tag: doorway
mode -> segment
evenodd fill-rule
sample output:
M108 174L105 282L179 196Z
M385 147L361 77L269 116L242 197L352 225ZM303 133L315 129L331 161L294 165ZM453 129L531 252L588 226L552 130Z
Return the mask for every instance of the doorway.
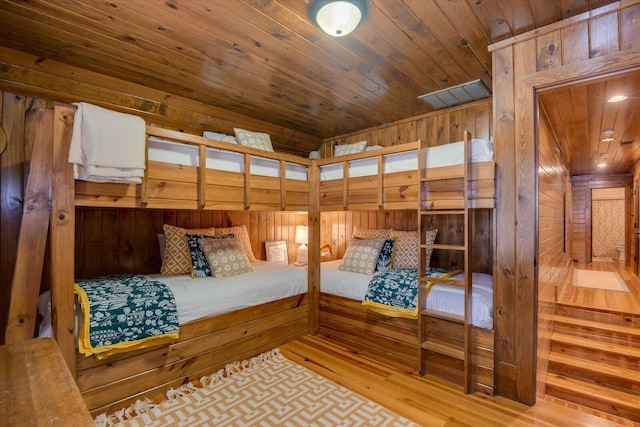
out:
M626 210L625 201L625 187L614 187L612 188L602 188L592 189L591 194L591 243L592 261L611 262L617 260L623 267L625 264L626 255L625 228L626 221L625 214Z

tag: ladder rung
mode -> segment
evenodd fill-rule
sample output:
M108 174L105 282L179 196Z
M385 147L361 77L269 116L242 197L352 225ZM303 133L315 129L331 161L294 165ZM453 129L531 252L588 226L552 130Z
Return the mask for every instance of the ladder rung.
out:
M426 248L438 249L443 250L452 250L465 251L465 248L466 249L464 245L458 245L436 244L423 244L425 245L421 245L421 247Z
M426 350L447 356L463 361L465 360L464 350L457 349L450 346L437 343L430 341L426 341L421 344L422 349Z
M422 211L423 216L424 215L462 215L466 214L464 209L456 210L442 210L432 209L434 210L430 210Z
M464 324L464 316L461 316L449 313L436 310L428 309L424 309L419 313L423 316L431 317L441 319L458 323Z

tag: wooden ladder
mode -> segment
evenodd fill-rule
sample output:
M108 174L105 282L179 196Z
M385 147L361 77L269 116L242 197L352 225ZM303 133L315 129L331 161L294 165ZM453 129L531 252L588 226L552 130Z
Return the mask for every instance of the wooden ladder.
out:
M453 321L457 321L463 324L464 332L464 338L463 351L447 355L463 360L464 366L463 378L464 392L469 393L473 391L471 354L472 340L471 333L472 329L471 316L472 305L471 305L473 258L471 239L472 231L470 192L471 160L471 135L470 131L464 131L464 164L462 176L431 179L421 179L421 183L429 181L445 181L453 179L462 179L462 201L452 202L449 206L446 202L441 206L424 206L420 203L419 219L424 215L459 215L463 217L463 225L464 241L462 245L456 245L443 243L421 244L422 250L435 249L457 251L464 251L463 273L464 281L448 279L425 277L421 273L419 279L419 300L422 304L426 299L426 292L424 284L428 282L459 286L464 289L464 316L461 320L452 315L447 318ZM424 348L424 340L422 326L421 325L419 341ZM424 263L421 256L420 272L424 273ZM445 354L444 349L434 350ZM420 224L421 235L425 233ZM421 161L424 156L421 152ZM420 366L421 372L424 366Z

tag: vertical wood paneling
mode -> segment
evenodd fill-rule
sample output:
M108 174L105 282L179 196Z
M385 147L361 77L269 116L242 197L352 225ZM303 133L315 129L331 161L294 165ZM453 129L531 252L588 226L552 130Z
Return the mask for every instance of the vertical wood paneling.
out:
M640 27L640 4L632 6L622 10L620 14L620 28L621 34L620 41L622 50L631 49L640 47L640 34L638 30Z
M267 259L263 244L267 240L287 240L289 259L292 263L297 256L298 245L294 242L296 225L303 225L307 223L306 213L270 212L239 212L217 211L213 212L127 209L77 207L76 212L76 278L83 278L115 273L158 273L161 265L157 235L162 233L162 226L164 223L188 228L221 227L243 225L247 227L255 257L259 259Z
M498 239L497 256L498 272L495 289L496 317L496 393L530 404L534 404L536 342L531 335L535 325L535 314L532 310L537 304L537 279L536 248L539 238L535 233L537 227L535 189L538 180L536 158L536 103L535 89L573 81L578 81L602 73L611 73L630 66L619 53L621 39L623 46L629 46L636 42L624 42L629 37L620 33L618 21L627 14L629 20L637 12L625 10L624 3L618 3L594 16L585 14L564 24L553 24L551 31L543 28L488 47L493 52L494 68L494 107L498 197L497 222L501 235ZM562 37L560 41L563 63L552 70L536 70L540 46L544 46L547 34L559 29ZM579 200L587 200L574 185L572 197L574 221L572 235L575 239L581 232L588 237L585 229L579 230L580 221L588 223L588 212L580 212ZM573 241L573 254L587 249L583 243ZM511 238L505 235L516 224L516 234ZM558 210L540 207L547 216ZM515 113L515 124L510 123L509 113ZM616 54L615 61L607 61L609 54ZM588 46L588 58L584 53L584 45ZM518 192L511 193L514 182ZM592 58L601 58L602 62L594 62ZM511 363L503 363L508 356ZM635 58L631 51L628 58Z
M562 62L564 65L568 64L577 63L589 59L589 31L587 21L579 24L561 29L562 37Z
M434 146L462 140L462 132L469 129L475 138L489 139L492 132L491 114L492 110L490 99L477 102L417 116L352 133L333 137L325 140L321 146L320 150L323 157L330 157L332 152L331 147L336 144L349 143L366 140L369 146L376 145L389 146L401 143L411 142L420 139L427 142L427 146Z
M320 216L321 230L320 235L321 237L320 246L330 245L335 258L339 259L343 257L355 227L374 229L386 229L391 228L410 231L417 230L417 216L415 210L403 210L390 212L378 211L357 211L323 212Z

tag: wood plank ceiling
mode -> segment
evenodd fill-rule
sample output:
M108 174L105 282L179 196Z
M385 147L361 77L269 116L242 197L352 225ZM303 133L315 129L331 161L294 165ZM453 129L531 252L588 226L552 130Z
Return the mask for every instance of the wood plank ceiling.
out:
M308 15L309 0L84 0L18 1L0 0L0 46L6 47L161 90L279 126L286 137L274 135L275 149L304 155L317 147L322 139L429 112L431 107L417 99L419 95L480 78L490 89L492 85L492 65L487 46L492 43L612 3L606 0L368 0L369 11L364 22L349 37L331 38L312 23ZM232 133L231 125L213 131Z
M640 160L640 71L632 71L623 74L572 85L540 93L540 104L549 121L562 150L566 155L571 175L600 175L629 173L634 164ZM626 95L628 99L613 103L608 102L611 96ZM612 131L611 140L604 140L607 129Z

